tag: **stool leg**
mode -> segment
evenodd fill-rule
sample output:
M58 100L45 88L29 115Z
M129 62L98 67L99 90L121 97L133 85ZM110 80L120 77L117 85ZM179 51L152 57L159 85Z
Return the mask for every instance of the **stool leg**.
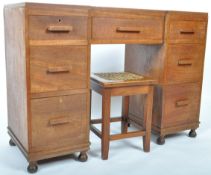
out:
M108 90L103 90L102 99L102 131L101 148L101 155L103 160L109 159L108 158L109 148L109 144L110 138L109 140L110 134L110 106L111 102L110 91Z
M89 112L90 120L91 122L91 118L92 106L92 90L90 88L90 111Z
M123 97L122 110L122 115L121 128L121 132L123 133L127 133L128 127L128 120L129 106L129 96L125 96Z
M151 133L151 129L152 113L153 97L153 87L149 87L149 92L146 98L144 112L144 128L146 132L146 134L143 138L143 144L144 150L145 152L149 152L150 150L150 143Z

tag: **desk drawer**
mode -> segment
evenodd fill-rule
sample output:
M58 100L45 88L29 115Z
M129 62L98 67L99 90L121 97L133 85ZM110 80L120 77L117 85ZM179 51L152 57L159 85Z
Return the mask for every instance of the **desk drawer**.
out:
M163 40L163 30L164 22L162 18L160 19L145 18L141 19L130 19L114 18L98 17L94 17L92 21L92 40L101 40L105 42L109 42L113 43L118 42L122 43L127 42L150 42L154 43L155 42L161 43Z
M32 116L31 120L32 124L32 146L34 150L42 150L48 148L58 148L61 146L70 146L75 147L80 144L88 143L88 133L89 127L88 129L89 124L86 105L87 95L85 94L75 94L75 95L55 97L36 99L31 100L31 108Z
M60 40L80 40L87 39L87 17L69 16L30 16L29 19L29 38L33 40L43 40L41 39L48 40L53 40L51 39Z
M34 46L30 48L30 69L31 89L31 93L36 93L53 91L66 90L82 88L87 88L87 73L88 69L87 60L87 46Z
M172 85L164 87L164 99L165 103L164 110L163 127L169 127L184 124L196 122L198 121L199 114L200 98L200 93L201 89L200 88L200 84L192 83L188 84L174 85Z
M203 61L204 61L203 57L204 53L204 47L200 45L194 44L176 44L174 45L169 45L167 55L167 62L165 79L167 83L184 82L193 82L200 81L202 77Z
M203 43L205 39L206 31L206 22L192 21L171 21L169 25L169 28L168 39L170 43Z

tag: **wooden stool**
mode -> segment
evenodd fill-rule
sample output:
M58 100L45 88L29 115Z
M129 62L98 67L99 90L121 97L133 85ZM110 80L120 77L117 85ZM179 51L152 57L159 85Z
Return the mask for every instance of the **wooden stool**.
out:
M132 137L143 136L143 147L145 152L150 152L151 123L152 117L153 92L153 86L156 82L156 81L146 77L143 77L139 75L126 72L119 73L96 73L91 76L91 89L97 92L102 95L102 119L95 119L91 120L91 129L97 136L101 138L101 155L103 160L108 159L109 146L109 142L115 140ZM134 95L139 95L141 94L146 95L146 103L144 109L144 124L143 129L139 131L127 132L129 122L128 118L129 104L129 96ZM123 104L122 115L121 117L110 118L110 112L111 96L124 96L123 100ZM117 122L121 120L121 134L110 135L110 122ZM101 131L94 126L94 124L98 124L102 122L102 127Z

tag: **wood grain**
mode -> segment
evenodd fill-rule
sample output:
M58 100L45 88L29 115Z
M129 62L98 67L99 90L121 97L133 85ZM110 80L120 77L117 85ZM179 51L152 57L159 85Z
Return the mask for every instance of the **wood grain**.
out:
M144 79L135 80L140 82L143 81L140 85L134 85L132 81L130 85L130 80L125 80L127 83L123 86L117 82L119 80L113 80L113 86L108 87L104 85L104 81L96 80L95 77L92 77L91 82L91 89L94 90L102 95L102 119L97 119L91 120L91 129L97 136L101 138L101 155L103 160L108 159L110 141L115 140L132 137L143 136L143 147L145 152L149 152L150 150L151 123L152 117L153 93L153 87L156 82L149 84L148 83L144 84L145 80ZM143 128L137 131L132 132L128 132L127 129L128 125L129 101L131 95L138 95L147 96L147 100L144 104L144 115L142 116L144 120ZM111 97L116 95L119 96L123 96L123 103L122 114L121 118L111 118L110 109L111 101ZM116 122L121 120L121 134L116 134L110 135L110 122ZM92 124L98 124L102 122L102 129L101 127L102 132ZM114 85L115 83L116 81L116 85Z
M198 114L199 109L200 95L200 84L196 84L191 83L193 84L185 84L164 86L164 97L165 101L163 119L163 127L167 127L176 126L181 124L192 123L197 122L199 118L199 112Z
M164 81L163 80L164 64L165 58L166 46L164 45L148 45L132 44L127 44L125 50L125 71L131 72L145 76L147 76L160 82Z
M86 118L87 112L86 102L87 98L87 94L72 94L74 95L66 96L52 97L48 98L34 99L31 101L32 109L32 145L33 151L38 151L51 149L58 148L64 146L73 146L79 144L86 144L88 141L88 124L89 122L87 116ZM45 133L45 137L42 137L43 133Z
M162 43L163 37L163 33L164 21L162 18L160 19L149 18L145 19L129 19L102 17L94 17L92 20L92 39L95 43L98 39L99 40L106 43L106 42L115 41L122 43L125 43L125 39L127 41L131 40L134 42L139 43L150 42L154 40L155 42Z
M102 99L102 125L101 129L102 131L101 148L101 156L103 160L104 160L108 159L109 147L110 142L109 144L110 137L109 139L110 133L110 118L111 100L110 91L108 90L103 90Z
M32 40L59 40L57 39L66 40L82 40L87 38L87 17L69 16L29 16L29 38ZM58 28L65 27L65 28L70 27L71 25L72 30L66 31L62 30L58 31ZM57 27L57 31L53 30L55 32L49 31L50 26L52 29L52 26Z
M111 44L117 43L126 44L125 63L125 70L146 77L142 82L123 82L119 83L103 82L99 79L91 82L91 88L102 94L104 89L108 90L110 95L134 95L130 98L129 109L129 122L134 124L141 129L141 133L146 135L144 142L144 150L149 152L149 132L144 133L146 110L151 110L149 105L146 109L145 103L151 104L146 95L137 95L137 93L150 93L151 86L158 82L154 89L152 116L152 131L162 136L189 129L196 129L199 125L200 102L206 41L208 13L190 12L166 11L132 9L67 5L32 3L21 3L6 6L4 10L5 28L5 45L7 76L8 118L8 132L11 138L23 153L29 162L35 163L39 160L77 152L85 153L89 148L90 82L90 50L91 44ZM104 126L106 138L103 144L105 146L103 158L107 158L108 146L107 140L139 135L137 133L107 137L108 125ZM126 100L122 111L128 112L128 104ZM108 106L104 111L108 122ZM134 88L127 88L130 84ZM148 87L139 87L144 85Z
M204 21L200 22L192 21L171 21L169 24L169 30L168 28L169 33L168 42L171 43L203 43L205 39L206 31L206 22Z
M201 76L203 72L202 73L204 59L203 57L204 47L203 45L183 44L178 44L176 45L169 45L167 53L167 62L165 74L165 82L168 83L175 83L180 82L178 83L187 82L197 82L201 80Z
M30 72L31 78L31 93L35 93L55 91L64 90L76 89L80 88L80 89L88 87L87 80L87 51L86 46L35 46L30 48L30 60L31 60L30 64L31 74ZM64 68L68 71L58 72L59 71L53 73L48 71L51 69L61 69Z
M28 120L27 111L28 113L27 106L27 92L26 59L27 59L25 54L26 50L25 43L25 27L24 29L25 21L25 9L21 7L19 8L11 9L6 7L4 8L5 36L5 52L6 62L7 84L7 93L8 115L8 126L10 130L14 133L17 138L21 143L25 150L29 150L28 143L28 126L27 122ZM17 29L18 26L18 31Z
M164 44L161 46L126 45L126 53L125 70L153 77L158 80L159 84L155 88L153 110L152 127L152 131L162 136L189 129L196 129L199 125L199 108L201 92L201 85L203 74L204 61L207 24L207 13L201 13L169 11L166 15ZM130 101L129 114L130 121L138 127L142 127L144 121L143 116L144 102L146 101L145 97L133 96ZM175 99L180 97L182 99ZM181 97L182 94L184 98Z

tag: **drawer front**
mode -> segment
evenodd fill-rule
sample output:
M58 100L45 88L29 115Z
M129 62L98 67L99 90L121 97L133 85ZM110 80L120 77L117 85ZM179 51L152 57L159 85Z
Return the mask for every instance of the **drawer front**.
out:
M206 22L188 21L171 21L169 25L169 28L168 39L170 43L202 43L205 41L206 29Z
M87 94L75 94L75 95L55 97L36 99L31 100L31 108L32 116L31 120L32 132L32 148L37 151L49 148L58 148L62 146L70 146L74 147L80 144L84 144L88 143L88 133L89 127L88 129L89 124L87 112L87 103L86 105L87 98Z
M192 44L177 44L175 45L169 45L168 49L167 58L165 77L167 83L184 82L193 82L200 81L202 77L203 64L204 60L204 47L200 45Z
M87 39L87 17L69 16L30 16L29 19L29 38L32 40L53 40L51 39L60 40L80 40Z
M200 97L200 84L192 83L189 84L173 85L172 85L164 87L164 99L165 103L164 110L163 127L168 127L191 123L196 122L198 122L199 117Z
M30 69L31 89L31 93L36 93L53 91L64 90L68 90L82 88L87 88L88 83L87 76L88 67L87 62L87 50L86 46L34 46L30 48Z
M149 18L139 19L128 19L114 18L94 17L92 21L92 40L104 40L108 42L112 42L119 41L124 42L128 40L140 42L153 42L153 40L156 42L162 42L163 38L163 27L164 23L163 19L153 19Z

